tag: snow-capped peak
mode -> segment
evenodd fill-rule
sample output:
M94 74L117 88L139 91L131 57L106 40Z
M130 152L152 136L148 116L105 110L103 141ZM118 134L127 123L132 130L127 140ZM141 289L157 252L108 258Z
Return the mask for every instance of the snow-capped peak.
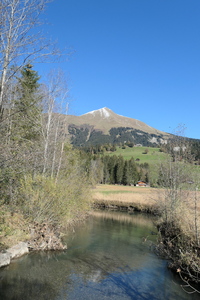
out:
M108 108L105 107L97 110L95 110L91 111L85 114L85 115L87 114L91 114L95 116L96 114L100 114L100 116L104 118L108 118L110 117L110 113Z

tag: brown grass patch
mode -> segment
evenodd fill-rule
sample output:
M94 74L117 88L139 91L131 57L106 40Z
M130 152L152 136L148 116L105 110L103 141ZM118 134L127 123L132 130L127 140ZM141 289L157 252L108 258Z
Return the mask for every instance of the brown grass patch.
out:
M95 189L93 189L92 193L93 201L96 203L106 203L112 205L132 206L142 210L150 209L151 210L156 210L159 205L165 197L166 190L162 189L147 187L124 186L116 185L97 185ZM182 197L183 195L185 205L188 209L187 215L190 215L190 218L193 217L195 205L194 199L196 192L197 201L196 206L197 204L197 209L200 219L200 191L195 192L193 191L182 191Z
M142 201L146 200L151 201L154 199L157 199L158 195L158 191L160 191L160 189L158 189L147 187L124 186L115 185L97 185L96 189L93 190L93 197L94 199L98 198L98 195L102 195L106 199L113 199L120 198L120 201L126 201L130 202L134 200L135 201Z
M166 191L165 189L154 188L148 187L123 186L117 185L97 185L95 189L92 190L92 194L93 200L97 201L101 199L107 201L118 201L128 203L139 202L148 204L152 205L164 198ZM197 207L200 212L200 191L194 192L196 191L182 191L183 196L184 200L187 204L188 208L194 209L194 198L196 192L197 200Z
M159 196L158 189L147 187L120 186L118 185L98 185L94 191L93 189L93 199L95 203L106 203L111 205L132 206L138 209L139 210L150 210L155 209L157 204L156 204L159 199Z

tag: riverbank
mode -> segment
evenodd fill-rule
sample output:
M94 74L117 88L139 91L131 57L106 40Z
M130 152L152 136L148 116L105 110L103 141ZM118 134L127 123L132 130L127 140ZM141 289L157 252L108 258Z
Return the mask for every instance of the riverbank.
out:
M95 189L93 189L92 197L93 201L93 207L104 209L104 208L120 210L135 211L155 213L159 212L158 211L158 205L159 201L163 196L162 189L158 189L147 187L124 186L118 185L97 185Z
M60 232L48 224L47 223L41 224L34 222L33 224L29 224L29 236L27 236L26 241L21 242L21 241L14 245L14 246L7 248L9 249L4 249L4 251L0 252L0 268L9 265L13 259L18 258L32 251L36 251L57 250L63 250L67 249L67 246L63 244L60 236ZM13 235L11 238L12 244L17 241L18 241Z
M168 195L169 191L165 189L158 188L144 187L134 186L112 185L97 185L92 191L92 197L93 205L112 208L112 206L120 209L120 207L128 208L139 211L146 212L158 212L162 210L161 205L163 201L167 201L166 198ZM197 192L185 190L187 191L181 191L184 202L188 210L188 216L193 214L195 207L200 218L200 191Z
M199 271L200 273L200 192L194 191L178 191L175 195L171 190L146 187L130 187L114 185L98 185L93 191L93 206L99 208L105 208L118 210L137 211L153 213L158 215L157 226L160 234L157 249L159 254L169 259L170 261L169 268L179 273L181 278L184 279L185 285L191 289L190 282L194 282L200 285Z
M168 207L171 205L169 197L166 190L147 187L121 186L114 185L97 185L92 191L92 199L91 204L92 208L119 210L136 211L152 213L158 216L157 226L160 234L160 238L157 249L161 254L170 259L170 268L180 273L180 276L187 274L189 280L199 283L198 275L200 271L200 245L199 241L200 217L200 193L195 193L191 191L181 191L184 199L183 203L179 203L177 207ZM7 230L12 232L4 237L4 242L8 247L21 241L28 241L32 240L32 245L29 243L31 250L47 250L52 249L45 239L53 241L53 234L49 234L48 226L44 223L42 228L35 227L39 233L34 237L34 229L32 226L32 239L31 238L31 228L20 215L11 213L6 216L9 221ZM76 219L72 220L70 225L75 227L77 221L80 222L84 217L79 215ZM58 232L58 237L61 231L61 228ZM15 236L15 232L19 234ZM59 238L55 243L59 242Z
M56 250L61 251L67 249L67 245L63 241L63 237L67 229L73 228L88 217L88 212L78 213L73 219L69 219L65 226L54 226L47 222L43 223L31 222L24 218L22 213L17 212L13 212L9 210L6 206L2 206L1 212L4 218L3 222L4 226L0 233L0 268L9 265L13 259L18 258L23 255L33 251L43 251Z

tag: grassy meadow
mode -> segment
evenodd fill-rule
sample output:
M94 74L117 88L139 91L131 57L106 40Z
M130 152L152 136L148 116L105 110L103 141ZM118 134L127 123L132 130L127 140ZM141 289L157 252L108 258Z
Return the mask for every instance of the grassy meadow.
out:
M128 146L124 149L120 148L122 147L117 147L117 150L113 152L106 153L106 154L113 155L121 155L125 158L123 159L131 159L132 156L135 160L138 159L139 159L138 163L148 163L149 165L153 165L158 163L166 158L167 154L163 152L160 152L160 148L148 147L142 147L144 146L138 147L128 147Z

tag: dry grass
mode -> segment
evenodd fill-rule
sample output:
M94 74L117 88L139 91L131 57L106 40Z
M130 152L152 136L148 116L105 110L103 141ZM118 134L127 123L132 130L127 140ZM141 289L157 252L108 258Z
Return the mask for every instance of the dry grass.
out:
M96 201L104 200L105 201L118 201L126 203L142 203L146 205L153 205L163 199L166 191L163 189L147 187L124 186L116 185L98 185L92 191L93 200ZM184 198L185 203L187 203L188 208L193 209L194 207L194 203L195 191L182 191ZM197 200L197 208L200 213L200 191L196 192Z
M166 195L167 191L164 189L162 189L147 187L122 186L116 185L97 185L92 194L94 203L101 204L109 205L130 206L142 211L156 211L162 207L164 199ZM183 200L184 206L184 213L182 210L179 214L183 216L183 213L188 222L187 223L194 224L195 204L195 191L182 191ZM200 219L200 194L199 190L196 194L196 213L199 221ZM200 229L200 223L199 226Z
M129 186L107 185L98 185L93 191L93 199L95 203L102 203L116 205L128 206L132 206L140 210L153 210L155 209L157 205L157 201L159 200L159 189L156 189L148 187L137 187Z
M151 203L156 202L152 199L157 199L159 189L152 188L148 187L140 187L130 186L110 185L97 185L96 189L93 190L93 199L98 199L103 196L103 199L108 200L118 200L127 202L131 203L129 202L135 201L133 202L139 201Z

